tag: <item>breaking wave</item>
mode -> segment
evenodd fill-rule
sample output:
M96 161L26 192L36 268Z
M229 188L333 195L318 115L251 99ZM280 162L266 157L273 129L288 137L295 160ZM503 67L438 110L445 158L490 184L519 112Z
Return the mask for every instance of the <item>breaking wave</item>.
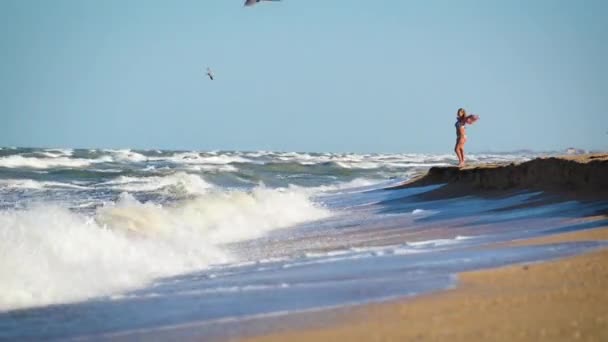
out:
M116 201L105 205L89 215L54 205L39 205L23 210L0 210L0 310L5 310L77 301L100 296L112 295L143 286L157 278L203 269L209 265L235 261L223 244L259 237L272 230L289 227L302 222L327 217L331 213L311 202L307 194L294 190L275 190L259 187L251 191L211 192L195 198L166 205L139 202L126 192Z

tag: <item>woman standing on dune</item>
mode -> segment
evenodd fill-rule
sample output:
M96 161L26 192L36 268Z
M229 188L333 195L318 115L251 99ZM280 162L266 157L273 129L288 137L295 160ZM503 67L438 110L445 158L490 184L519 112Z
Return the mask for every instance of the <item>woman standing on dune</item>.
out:
M459 162L458 167L462 167L465 165L464 146L467 140L465 124L472 124L480 118L476 115L466 115L466 111L462 108L459 108L457 112L457 120L455 124L457 137L456 144L454 150L457 155Z

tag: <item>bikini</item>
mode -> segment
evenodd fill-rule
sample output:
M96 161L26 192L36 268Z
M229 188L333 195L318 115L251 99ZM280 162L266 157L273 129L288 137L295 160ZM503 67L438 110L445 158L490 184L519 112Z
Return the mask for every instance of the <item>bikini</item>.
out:
M460 132L459 129L461 126L464 130L466 132L465 123L457 119L456 123L455 124L456 130L457 128L457 133ZM460 135L457 134L457 138L465 137L463 138L467 139L466 134Z

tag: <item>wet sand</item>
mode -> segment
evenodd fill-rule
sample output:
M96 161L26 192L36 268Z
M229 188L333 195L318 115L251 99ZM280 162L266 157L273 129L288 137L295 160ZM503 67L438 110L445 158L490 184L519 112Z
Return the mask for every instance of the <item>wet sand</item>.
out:
M454 289L413 298L347 308L343 308L299 315L298 322L308 322L296 328L284 323L294 320L277 318L271 322L270 334L246 339L241 341L414 341L466 341L477 340L500 341L575 341L608 341L608 248L578 256L542 263L513 265L495 269L467 272L459 275L458 286ZM608 240L608 227L580 231L515 242L514 244L538 244L590 240Z

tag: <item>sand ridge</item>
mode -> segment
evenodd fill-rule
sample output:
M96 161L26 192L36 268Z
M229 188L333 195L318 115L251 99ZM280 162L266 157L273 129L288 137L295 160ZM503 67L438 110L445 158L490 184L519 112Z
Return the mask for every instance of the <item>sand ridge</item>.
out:
M549 191L576 191L579 195L584 192L598 194L608 198L608 154L592 154L588 155L539 158L520 163L475 165L462 168L454 167L431 167L427 173L403 184L389 189L398 189L446 183L453 186L458 185L465 188L469 191L478 190L497 190L502 191L516 189L539 189Z

